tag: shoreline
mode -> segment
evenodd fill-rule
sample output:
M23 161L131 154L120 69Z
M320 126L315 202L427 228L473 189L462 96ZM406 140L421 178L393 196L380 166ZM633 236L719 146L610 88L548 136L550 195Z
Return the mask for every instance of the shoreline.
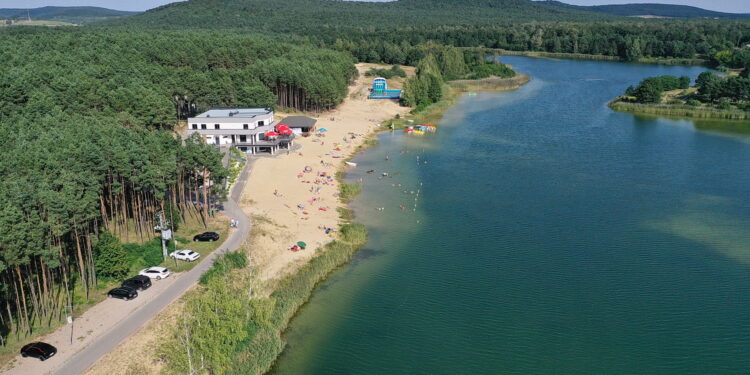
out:
M730 109L726 110L722 109L706 107L694 107L685 105L653 104L633 103L623 102L619 96L608 103L608 107L615 111L643 115L656 115L665 116L682 119L698 119L717 120L740 121L746 121L750 120L750 112Z
M502 56L522 56L538 58L549 58L568 59L581 60L604 61L664 65L708 66L708 60L697 58L664 58L642 57L633 61L628 61L618 56L600 55L572 53L542 52L544 51L516 51L500 49L488 49L491 51L497 51Z
M348 263L352 255L366 244L367 236L367 228L353 220L346 220L354 217L348 203L350 199L354 198L358 193L340 199L344 205L339 219L347 223L342 225L343 238L334 240L325 245L326 249L312 259L298 271L289 275L280 284L282 288L297 284L304 283L308 288L302 292L306 295L294 307L290 306L289 315L284 316L283 325L279 327L278 335L282 335L291 321L308 302L318 285L326 280L331 273ZM470 91L509 91L518 89L532 79L527 75L518 73L514 78L501 78L493 77L477 80L463 80L459 82L453 81L447 83L449 94L439 101L417 114L404 117L435 116L442 117L445 110L454 104L463 93ZM364 141L357 146L352 153L342 161L350 161L358 152L362 152L368 148L377 145L377 140L372 141L379 133L390 130L388 126L379 126L366 135ZM351 226L359 229L359 237L352 239L347 239L345 226ZM347 168L343 167L337 174L336 179L339 183L339 193L343 193L344 185L343 178ZM263 374L268 374L274 369L278 360L284 352L283 346L273 361ZM270 296L274 296L278 293L283 293L283 289L274 291ZM395 119L384 121L383 125L392 124ZM341 240L350 246L340 246L337 241ZM285 342L280 337L281 343Z
M446 83L443 99L417 114L407 114L410 109L390 100L376 101L367 99L366 91L371 81L363 72L378 64L357 64L361 76L351 85L346 99L337 109L318 115L318 128L327 128L325 135L300 138L297 142L302 148L271 158L254 158L248 179L238 203L243 212L252 219L252 232L241 248L249 256L252 267L244 271L253 273L246 287L252 289L251 308L248 313L265 315L265 321L250 339L236 349L228 366L236 373L265 374L272 370L283 353L286 345L283 335L290 322L310 299L317 286L338 268L348 263L354 253L367 243L367 229L354 218L347 201L355 195L344 194L343 177L349 167L344 163L368 147L375 145L378 132L389 130L389 122L411 119L417 121L426 117L442 117L443 111L455 103L461 94L475 87L464 82L458 88ZM150 342L154 343L173 334L175 322L168 324L149 324L120 344L121 348L138 347ZM110 354L91 369L86 374L106 374L117 368L129 368L130 364ZM191 295L203 293L205 286L187 293L157 316L153 321L165 323L166 317L180 315L183 301ZM167 363L155 353L148 353L149 360L139 362L135 368L145 373L160 371ZM520 74L516 77L502 80L488 79L498 87L489 91L502 91L518 88L530 79ZM293 252L287 248L299 240L309 244L305 250ZM325 227L335 228L330 234L324 232ZM395 87L402 83L394 80Z

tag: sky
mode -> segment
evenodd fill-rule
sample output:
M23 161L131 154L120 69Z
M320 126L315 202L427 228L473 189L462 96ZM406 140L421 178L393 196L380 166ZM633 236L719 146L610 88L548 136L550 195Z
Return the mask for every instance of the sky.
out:
M33 8L45 6L96 6L113 9L135 11L141 11L145 10L176 1L177 0L60 0L0 0L0 8ZM689 5L711 10L738 13L750 13L750 0L560 0L567 3L578 5L595 5L612 4L635 3L657 3Z

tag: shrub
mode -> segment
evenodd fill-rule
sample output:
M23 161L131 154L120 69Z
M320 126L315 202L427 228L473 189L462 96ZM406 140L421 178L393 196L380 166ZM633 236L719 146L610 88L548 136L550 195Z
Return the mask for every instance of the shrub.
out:
M389 69L384 69L372 68L364 74L367 77L380 77L388 79L395 77L399 77L406 78L406 72L398 65L394 65Z
M687 102L688 105L693 106L701 106L701 102L695 99L689 99Z
M231 270L244 268L247 267L248 260L246 255L240 251L236 251L232 252L226 253L215 260L211 268L202 275L199 281L200 285L207 285L214 279L227 275Z
M487 78L493 76L504 78L509 78L515 76L515 72L507 66L503 64L499 64L490 62L484 64L473 66L471 69L471 73L466 77L469 79L478 79Z
M124 248L119 239L108 232L104 232L99 235L99 239L94 249L95 266L97 275L105 278L118 279L127 275L130 264L127 250Z

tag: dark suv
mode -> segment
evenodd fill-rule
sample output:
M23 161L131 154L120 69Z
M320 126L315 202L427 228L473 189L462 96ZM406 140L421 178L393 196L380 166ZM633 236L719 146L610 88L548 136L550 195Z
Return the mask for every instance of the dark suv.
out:
M138 275L133 277L122 282L121 286L132 289L142 291L148 289L152 284L150 278L142 275Z
M20 353L23 358L28 357L37 358L43 361L53 356L57 353L57 349L53 346L49 344L42 342L33 342L35 343L30 343L22 347Z
M205 232L194 236L193 241L204 241L202 242L209 241L217 241L219 238L219 234L215 232Z
M108 297L113 298L117 298L122 299L126 301L137 297L138 293L133 289L126 287L120 287L112 289L108 293Z

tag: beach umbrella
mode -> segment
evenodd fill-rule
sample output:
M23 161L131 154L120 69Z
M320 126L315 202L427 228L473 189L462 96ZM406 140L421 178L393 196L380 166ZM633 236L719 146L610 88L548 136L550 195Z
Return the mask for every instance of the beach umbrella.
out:
M284 129L279 129L278 133L281 135L289 135L293 134L293 131L291 129L287 128L282 128Z
M300 248L304 248L306 247L306 243L301 241L297 242L297 244Z
M287 125L283 123L279 123L281 124L276 125L276 127L275 127L277 131L284 129L289 129L291 128Z
M269 131L265 133L265 136L268 137L274 137L279 135L280 134L274 131Z

